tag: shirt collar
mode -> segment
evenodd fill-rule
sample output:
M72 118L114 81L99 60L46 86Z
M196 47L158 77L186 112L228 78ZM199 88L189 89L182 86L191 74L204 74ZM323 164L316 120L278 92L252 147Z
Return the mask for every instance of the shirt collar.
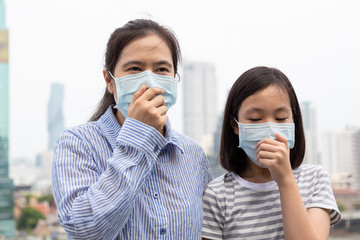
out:
M116 139L121 129L121 126L117 120L114 111L113 105L111 105L107 110L99 119L97 122L103 134L110 144L112 149L115 149L116 145ZM181 152L184 153L184 148L182 143L180 139L179 133L173 129L172 130L170 121L168 121L165 126L166 130L165 138L167 142L167 146L169 144L178 147Z
M112 149L115 149L116 145L116 139L120 131L121 127L121 126L117 120L115 115L113 111L113 105L109 106L106 112L101 116L97 122L103 134L110 144Z
M183 153L184 153L184 149L183 144L180 139L179 133L175 131L175 130L171 128L171 125L170 120L168 120L165 126L166 130L165 139L166 139L168 144L171 144L177 147Z

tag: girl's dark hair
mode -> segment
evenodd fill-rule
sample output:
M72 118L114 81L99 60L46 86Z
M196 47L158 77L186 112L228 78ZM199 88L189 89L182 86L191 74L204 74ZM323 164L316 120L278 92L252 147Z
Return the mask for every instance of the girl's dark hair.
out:
M229 171L239 174L243 173L247 167L247 158L246 154L238 145L239 140L232 127L231 122L233 118L238 116L238 112L243 101L251 95L271 85L277 85L285 91L289 97L294 121L295 127L295 145L290 151L290 159L292 169L295 169L301 165L305 152L305 139L302 119L300 107L296 94L291 83L287 77L278 69L260 66L251 69L243 73L236 81L233 85L229 93L225 107L220 148L220 162L223 167Z
M109 39L107 44L107 48L105 54L105 63L104 68L113 73L117 62L119 57L123 50L128 44L137 39L142 38L150 34L156 34L166 42L171 52L175 75L177 74L178 66L181 60L181 53L178 41L174 33L169 29L151 20L145 19L136 19L129 22L122 27L116 29L111 35ZM116 104L113 95L105 87L105 92L103 97L98 105L97 109L90 119L90 121L95 121L99 119L106 111L111 104Z

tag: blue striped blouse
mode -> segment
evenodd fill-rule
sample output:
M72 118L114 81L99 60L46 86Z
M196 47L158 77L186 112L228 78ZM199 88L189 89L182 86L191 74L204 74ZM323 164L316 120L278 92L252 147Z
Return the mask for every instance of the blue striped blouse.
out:
M202 195L208 183L212 178L212 173L204 152L200 146L189 138L178 133L170 127L170 122L166 126L166 134L165 138L153 128L134 119L127 118L121 127L113 112L113 108L109 107L107 111L98 121L89 123L72 128L63 132L57 142L54 152L52 180L54 195L58 211L59 221L66 231L68 239L201 239L202 215Z

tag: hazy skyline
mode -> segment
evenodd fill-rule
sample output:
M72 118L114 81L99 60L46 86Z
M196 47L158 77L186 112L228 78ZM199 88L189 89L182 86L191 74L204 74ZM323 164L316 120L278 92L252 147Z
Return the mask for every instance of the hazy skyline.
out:
M64 115L66 128L86 122L94 111L96 105L102 96L105 85L102 75L103 57L107 41L114 29L135 18L149 18L169 27L177 34L182 49L184 61L206 61L214 64L218 83L218 108L219 115L223 108L228 91L234 81L246 70L252 67L262 65L279 68L290 78L300 101L311 101L317 109L318 130L342 129L348 126L360 127L360 93L360 2L355 0L341 1L329 0L307 1L241 1L237 0L221 1L173 1L157 0L146 1L128 0L124 1L54 0L5 0L7 25L9 30L10 112L10 159L21 157L33 158L38 153L46 149L48 143L47 120L47 104L49 99L51 83L58 82L64 84ZM182 132L182 120L181 91L180 98L169 114L172 126Z

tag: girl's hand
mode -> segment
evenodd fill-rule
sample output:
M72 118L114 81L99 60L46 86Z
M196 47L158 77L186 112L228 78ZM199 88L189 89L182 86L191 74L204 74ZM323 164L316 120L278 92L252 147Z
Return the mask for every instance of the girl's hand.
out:
M290 162L290 151L288 146L287 139L283 137L279 134L276 134L276 140L268 138L265 138L258 142L256 146L257 150L257 160L260 165L266 166L269 170L272 176L273 180L277 182L279 185L285 181L289 179L293 180L294 179Z
M154 87L147 89L145 85L142 85L140 89L134 94L133 98L128 110L128 116L144 123L148 125L153 127L161 133L162 133L163 129L165 125L168 120L167 111L164 98L161 94L163 94L165 90L158 88L154 88Z

